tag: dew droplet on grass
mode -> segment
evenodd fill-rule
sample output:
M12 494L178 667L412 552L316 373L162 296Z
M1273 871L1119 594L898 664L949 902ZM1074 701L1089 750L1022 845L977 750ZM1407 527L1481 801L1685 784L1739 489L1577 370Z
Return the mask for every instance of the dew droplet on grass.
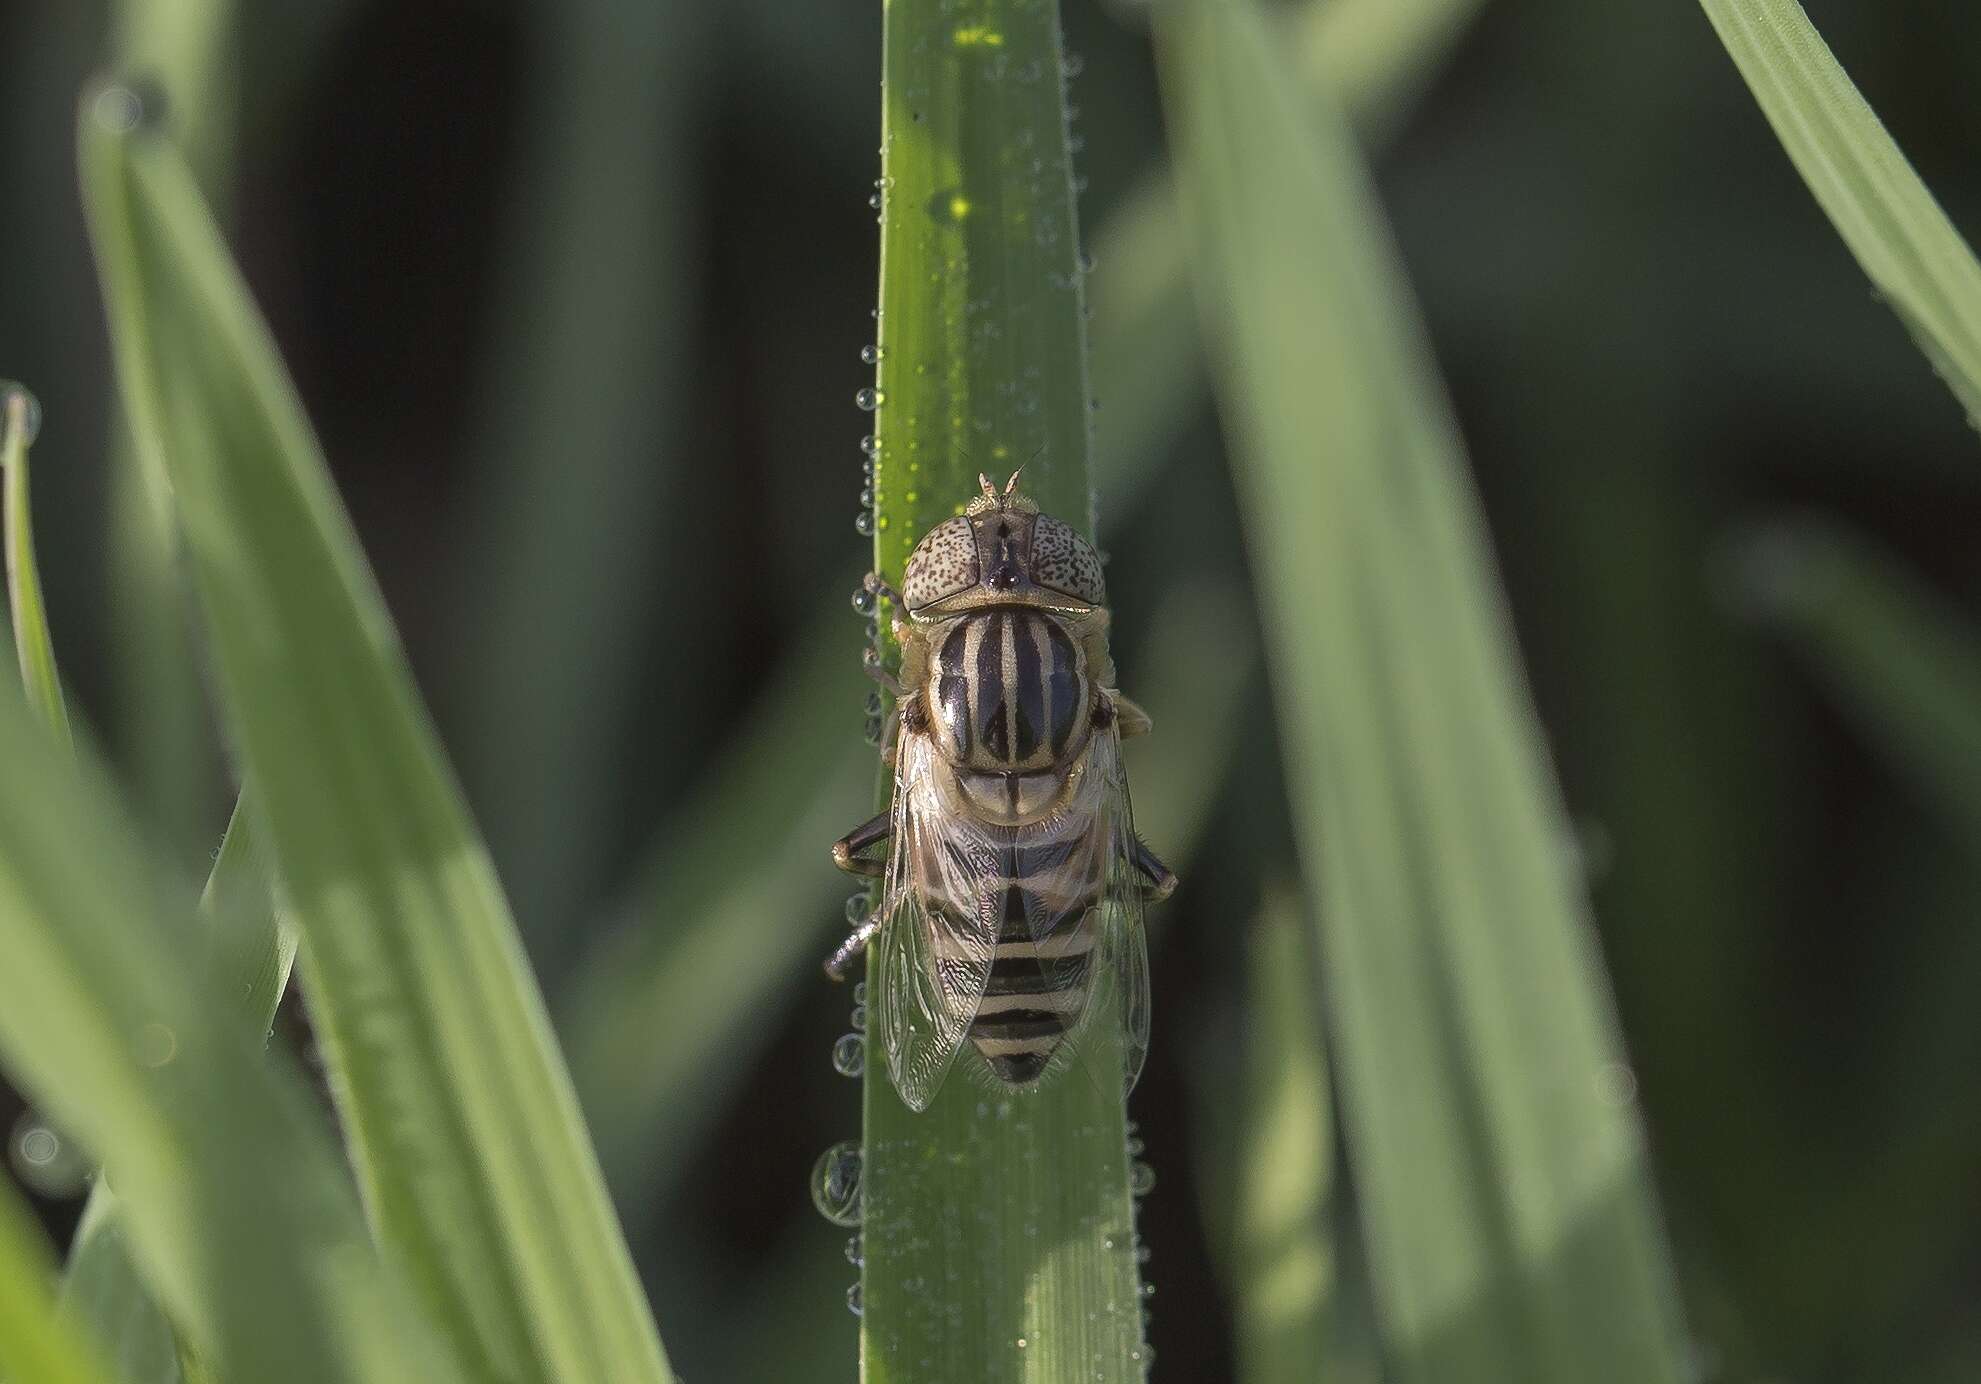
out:
M835 1071L848 1078L857 1078L863 1074L865 1062L865 1038L859 1033L845 1033L836 1040L832 1050L831 1059Z
M1132 1194L1137 1197L1145 1196L1153 1190L1157 1178L1152 1167L1145 1162L1138 1160L1132 1163L1130 1173L1130 1189Z
M90 1168L78 1146L48 1123L34 1110L24 1112L15 1123L9 1141L10 1161L21 1182L38 1195L52 1199L66 1199L78 1195L88 1183Z
M858 1226L862 1218L861 1180L863 1163L861 1145L856 1141L841 1141L826 1149L815 1162L810 1181L812 1199L820 1214L833 1224L848 1227Z

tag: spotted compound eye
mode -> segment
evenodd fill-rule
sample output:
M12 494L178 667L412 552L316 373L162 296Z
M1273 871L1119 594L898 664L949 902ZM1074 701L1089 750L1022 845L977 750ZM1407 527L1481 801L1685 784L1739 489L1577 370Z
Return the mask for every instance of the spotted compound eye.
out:
M901 597L909 611L915 611L978 584L980 568L977 547L970 520L960 516L948 520L932 529L919 543L906 564Z
M1032 537L1031 570L1035 584L1093 606L1104 606L1106 597L1101 563L1095 549L1070 526L1048 515L1041 514L1037 518Z

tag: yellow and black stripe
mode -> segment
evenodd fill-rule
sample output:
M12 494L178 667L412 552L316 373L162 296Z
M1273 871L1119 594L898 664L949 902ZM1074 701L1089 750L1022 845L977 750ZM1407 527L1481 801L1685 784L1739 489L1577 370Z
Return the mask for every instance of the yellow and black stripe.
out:
M930 703L942 752L951 763L981 773L1031 774L1065 765L1081 744L1086 726L1090 692L1082 648L1050 613L1022 608L984 610L957 620L941 639L931 671Z
M1091 986L1092 954L1098 939L1100 879L1093 851L1084 848L1085 824L1072 824L1054 840L999 848L998 875L980 881L979 906L999 920L989 978L967 1035L1000 1080L1017 1086L1038 1079L1066 1034L1083 1013ZM947 910L936 910L932 918L938 959L961 948L956 922Z

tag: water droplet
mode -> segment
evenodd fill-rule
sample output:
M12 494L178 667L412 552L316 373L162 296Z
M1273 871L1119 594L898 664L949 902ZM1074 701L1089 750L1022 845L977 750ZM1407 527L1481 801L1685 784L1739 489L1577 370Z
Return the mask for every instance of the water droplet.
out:
M863 732L866 742L871 745L878 746L882 739L884 728L884 723L881 717L868 717L864 723Z
M871 537L875 531L875 516L871 511L863 510L857 514L854 523L855 532L863 537Z
M880 209L883 203L883 198L881 193L876 191L868 198L868 203L871 208Z
M1130 1173L1130 1189L1132 1194L1138 1197L1145 1196L1153 1190L1156 1178L1153 1168L1147 1163L1138 1160L1132 1163Z
M13 380L0 380L0 407L4 407L10 416L18 404L21 414L20 428L23 445L31 445L38 435L42 417L42 411L38 399L27 387Z
M66 1199L78 1195L87 1184L90 1169L79 1148L33 1111L24 1111L15 1124L9 1142L10 1160L22 1183L41 1196L53 1199Z
M847 1239L844 1249L845 1257L850 1264L857 1267L862 1267L864 1262L863 1253L863 1235L857 1234Z
M861 473L864 480L871 481L875 473L875 463L873 458L863 458L861 465Z
M865 1005L867 993L867 983L863 980L856 983L852 992L853 1001L857 1005Z
M811 1196L820 1214L834 1224L847 1227L859 1226L862 1213L861 1194L862 1152L858 1141L842 1141L826 1149L815 1162L810 1179Z
M870 458L877 456L880 449L877 437L873 433L862 436L859 445L861 452Z
M855 1004L849 1017L850 1026L857 1032L864 1032L867 1024L867 1011L864 1003L860 1002Z
M856 393L855 400L856 406L864 411L872 412L881 407L884 402L884 394L879 389L872 387L864 387Z
M871 508L875 500L874 488L869 485L862 488L859 499L860 504L865 508Z
M131 133L147 121L146 99L130 86L114 85L104 89L96 98L93 109L95 118L111 132L119 134Z
M177 1054L178 1046L176 1035L172 1029L156 1021L145 1024L138 1037L138 1060L147 1067L158 1068L170 1063Z
M1155 1295L1156 1287L1154 1283L1150 1282L1143 1282L1140 1289L1141 1295L1144 1299L1151 1298Z
M860 1077L864 1073L865 1057L864 1037L858 1033L848 1033L840 1036L833 1046L831 1058L833 1067L840 1075L850 1078Z
M1090 251L1082 250L1079 255L1076 262L1078 270L1084 274L1091 274L1096 266L1096 259Z
M875 609L877 600L875 594L862 586L854 591L851 595L850 602L854 610L863 615L872 614Z
M860 358L863 363L870 365L878 364L884 357L884 351L877 345L867 345L860 351Z
M857 925L864 921L868 912L868 895L863 892L852 895L847 899L844 911L847 921L851 924ZM860 996L856 994L855 999L857 1003Z
M1144 1141L1137 1135L1130 1134L1126 1143L1126 1151L1131 1158L1139 1157L1145 1150Z
M1138 1244L1135 1251L1136 1260L1138 1264L1147 1264L1152 1258L1151 1248L1145 1244Z
M878 716L883 713L884 705L881 695L878 691L869 692L864 704L865 713L870 716Z
M849 1311L857 1317L863 1314L862 1288L859 1282L855 1282L847 1290L846 1298Z
M1017 1338L1015 1343L1017 1349L1022 1350L1027 1348L1028 1342L1027 1338L1021 1336Z

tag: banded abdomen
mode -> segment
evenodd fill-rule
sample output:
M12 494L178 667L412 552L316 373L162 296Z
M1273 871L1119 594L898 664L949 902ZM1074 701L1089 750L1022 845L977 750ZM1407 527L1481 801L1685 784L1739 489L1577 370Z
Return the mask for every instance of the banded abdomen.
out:
M934 638L925 696L935 742L944 758L958 769L964 792L990 809L989 815L1006 823L1027 820L1051 800L1062 771L1082 749L1087 735L1091 693L1083 648L1052 614L1027 607L984 609L956 619Z
M994 917L997 937L985 992L966 1034L1000 1081L1021 1086L1038 1078L1069 1030L1079 1022L1092 987L1093 952L1097 944L1105 854L1090 817L1075 814L1038 827L1016 829L997 849L996 874L981 877L967 914L951 899L930 912L936 929L956 929L958 918L969 918L968 927L980 933ZM938 936L935 955L945 951Z

